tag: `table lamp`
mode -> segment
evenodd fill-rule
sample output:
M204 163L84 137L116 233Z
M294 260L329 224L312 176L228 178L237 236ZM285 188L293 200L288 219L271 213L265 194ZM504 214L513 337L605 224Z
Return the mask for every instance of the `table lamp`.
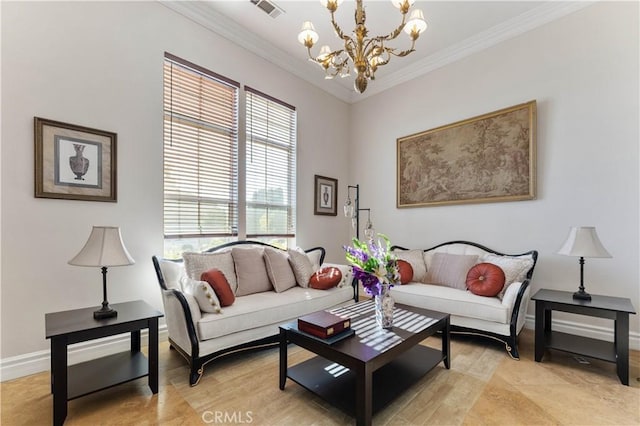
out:
M580 269L580 281L579 290L573 294L573 299L586 300L591 300L591 295L585 292L583 277L584 275L584 258L610 258L612 257L604 247L600 241L596 232L595 227L572 227L564 244L558 252L558 254L570 256L579 257Z
M102 319L111 318L117 316L117 311L110 307L107 298L107 268L113 266L124 266L136 263L129 254L123 243L119 227L101 226L93 226L90 236L81 251L72 259L68 263L75 266L96 267L101 267L103 279L103 300L101 309L94 311L93 315L95 319Z

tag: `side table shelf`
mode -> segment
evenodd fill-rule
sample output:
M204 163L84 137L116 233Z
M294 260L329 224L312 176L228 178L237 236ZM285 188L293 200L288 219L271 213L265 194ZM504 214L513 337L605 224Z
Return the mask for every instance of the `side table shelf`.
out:
M541 289L532 298L535 302L535 362L541 362L546 349L552 349L580 355L615 363L617 374L622 384L629 386L629 315L637 313L629 299L615 297L592 295L592 300L573 299L573 293L555 290ZM610 342L556 331L552 331L552 314L553 310L614 320L614 342Z
M553 332L545 333L545 347L579 355L582 355L610 362L616 362L617 358L616 351L614 343L596 339L573 335L561 332Z
M148 359L140 352L135 353L127 352L122 352L97 359L69 366L67 370L68 382L67 400L71 400L77 398L120 384L144 377L149 374ZM95 374L100 371L105 372L109 374Z

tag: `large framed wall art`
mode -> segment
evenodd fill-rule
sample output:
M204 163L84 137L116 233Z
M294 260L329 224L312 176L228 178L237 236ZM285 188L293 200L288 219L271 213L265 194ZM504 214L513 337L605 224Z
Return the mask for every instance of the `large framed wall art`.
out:
M536 100L528 102L397 139L397 208L456 204L530 200L536 198Z
M34 117L35 148L35 197L77 200L117 202L116 161L116 149L117 137L115 133Z

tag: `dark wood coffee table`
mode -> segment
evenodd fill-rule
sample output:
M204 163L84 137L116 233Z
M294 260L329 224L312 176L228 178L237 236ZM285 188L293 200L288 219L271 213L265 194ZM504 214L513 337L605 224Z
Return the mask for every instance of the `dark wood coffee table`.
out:
M284 391L286 379L289 378L349 414L355 416L357 425L371 425L373 413L377 412L443 360L445 368L450 369L450 318L449 314L396 304L394 315L394 327L389 330L379 329L376 324L373 301L367 301L331 310L331 312L349 317L356 335L331 344L298 331L297 321L280 326L280 364L279 387ZM287 347L290 342L319 355L294 366L287 367ZM419 345L422 341L438 332L442 331L442 350Z

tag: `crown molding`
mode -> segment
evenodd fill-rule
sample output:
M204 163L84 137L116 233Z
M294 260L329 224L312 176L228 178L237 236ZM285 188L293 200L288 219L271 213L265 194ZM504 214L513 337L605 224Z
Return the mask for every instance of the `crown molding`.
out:
M376 79L376 84L369 87L366 93L353 100L353 103L389 89L395 86L409 81L464 58L539 27L580 10L595 3L597 1L585 1L563 2L547 2L512 19L499 24L414 63L398 71L383 77Z
M305 60L292 56L268 43L261 37L249 31L224 15L216 11L204 1L184 1L158 0L161 4L183 16L253 53L288 72L289 72L340 99L346 102L351 102L351 91L338 84L321 84L325 81L322 73L318 72L317 65Z
M348 103L355 103L416 78L541 26L592 5L595 1L549 1L510 20L506 21L464 40L388 75L376 78L375 84L370 85L364 94L360 94L339 84L326 81L315 65L306 60L294 57L268 43L264 39L241 26L215 10L204 1L181 1L159 0L160 3L179 14L195 22L290 73L308 82L326 92Z

